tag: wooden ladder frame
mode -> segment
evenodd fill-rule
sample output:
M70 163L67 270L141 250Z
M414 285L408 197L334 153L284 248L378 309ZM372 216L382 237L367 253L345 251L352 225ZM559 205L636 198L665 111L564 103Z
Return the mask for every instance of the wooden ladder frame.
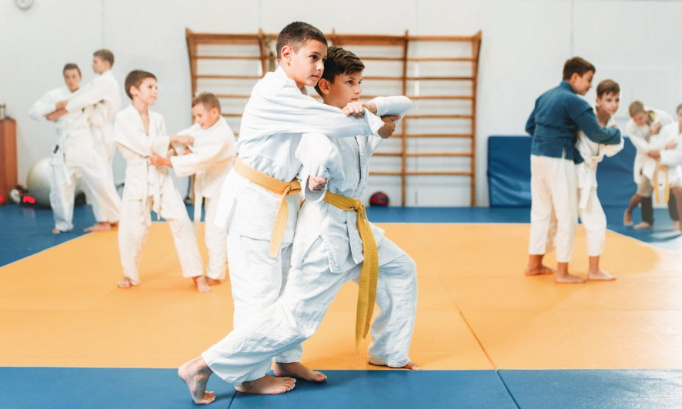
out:
M402 64L402 74L397 76L385 75L364 76L365 80L398 82L402 93L417 103L421 101L445 101L462 100L471 101L469 112L407 114L395 136L401 139L400 152L376 152L375 156L400 158L400 169L395 171L372 171L372 175L398 176L401 180L401 205L406 205L408 176L462 176L470 178L470 206L476 206L476 117L479 57L482 35L481 31L471 36L410 36L407 31L402 35L340 34L334 31L326 36L331 45L347 47L365 61L397 62ZM276 59L272 45L278 34L264 34L261 30L254 34L229 34L195 33L187 28L186 35L190 65L192 97L197 94L199 81L203 79L246 81L253 84L273 66ZM408 140L417 138L462 138L470 140L470 150L453 152L412 152L408 150ZM260 74L200 74L198 64L200 60L260 61ZM409 64L418 62L443 63L463 62L471 64L471 75L431 76L408 75ZM408 95L408 84L421 81L439 81L447 83L471 82L470 94ZM445 43L462 43L470 46L470 55L463 57L435 56L423 57L410 55L411 45L434 42ZM469 160L468 171L421 171L409 169L408 159L415 157L436 157ZM451 133L436 133L420 132L417 126L409 127L413 119L433 121L456 120L470 121L469 132ZM208 44L254 45L256 51L250 55L212 55L199 53L199 46ZM399 50L398 56L366 55L362 53L362 46L393 48ZM236 99L248 101L249 94L227 93L215 93L221 100ZM243 112L223 112L223 116L237 119ZM366 99L375 95L364 95Z

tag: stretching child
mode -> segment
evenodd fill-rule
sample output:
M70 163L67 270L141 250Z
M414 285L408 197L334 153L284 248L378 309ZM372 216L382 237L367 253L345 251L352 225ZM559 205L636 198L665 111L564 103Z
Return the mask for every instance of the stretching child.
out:
M236 390L248 393L259 393L250 387L255 383L251 379L269 368L271 355L289 348L312 336L342 284L350 280L372 281L366 274L377 267L376 300L382 310L372 326L373 340L369 348L369 360L371 364L410 369L420 369L408 356L416 308L416 267L411 258L383 235L383 231L370 224L358 199L367 184L369 158L382 139L377 136L330 139L318 134L305 134L295 154L302 161L306 198L310 199L301 209L293 245L292 267L281 298L257 315L251 317L249 324L236 329L220 342L179 369L179 374L187 384L196 403L209 403L215 398L211 392L205 392L206 381L213 371L224 380L239 385ZM354 54L339 48L330 47L323 76L317 88L325 103L341 108L349 104L357 105L364 66ZM404 114L412 105L406 97L376 98L365 106L378 114ZM370 300L366 324L359 327L361 336L366 331L374 302ZM319 188L319 177L327 178L328 191ZM285 392L294 388L293 381L273 393Z
M120 254L124 277L119 281L118 286L122 288L129 288L140 283L139 274L139 266L143 244L146 239L151 222L150 211L156 212L159 217L165 218L170 226L184 277L192 278L200 291L207 291L209 288L203 276L203 268L195 234L184 203L166 167L158 169L148 161L154 155L166 157L171 143L191 145L192 138L188 136L167 136L165 122L160 114L150 111L149 107L155 103L157 98L157 88L156 77L148 72L136 70L129 73L125 80L125 91L132 101L131 105L115 115L115 140L127 164L121 211L121 218L118 236Z
M641 202L642 222L634 226L635 229L642 229L651 228L654 222L652 196L654 189L652 182L653 173L657 165L656 161L647 154L653 150L659 151L672 148L671 144L666 147L666 142L658 136L661 127L673 122L672 117L667 113L661 110L653 108L646 108L641 101L633 101L629 107L629 113L631 118L626 125L626 132L637 151L634 166L634 178L637 185L637 191L632 197L624 214L624 225L632 227L632 210Z
M589 260L587 279L607 281L615 280L614 276L600 269L599 263L605 240L607 223L605 214L597 195L597 180L596 175L598 163L602 161L605 155L610 157L623 150L623 138L619 145L606 145L593 142L581 131L578 135L577 149L584 161L576 165L577 178L579 189L579 215L587 234L587 249ZM604 80L599 83L596 90L597 96L594 111L600 126L609 127L617 127L613 118L619 107L620 101L620 87L614 80Z
M557 231L556 235L557 265L555 281L559 283L583 283L585 279L569 274L568 266L572 253L578 215L577 185L574 159L578 163L582 162L575 147L578 130L582 130L589 139L595 142L605 144L619 144L621 140L620 131L615 128L605 128L600 126L590 105L577 95L585 95L590 88L596 69L591 63L579 57L575 57L566 61L563 71L563 80L560 85L542 94L536 101L535 106L526 124L526 131L532 136L531 155L531 193L532 197L529 260L525 271L525 275L537 275L555 272L543 264L543 257L547 251L548 233L555 216Z
M242 117L238 147L239 156L232 171L228 175L223 186L216 222L223 226L228 225L228 255L230 279L235 307L233 325L235 329L249 321L252 315L272 304L279 298L289 269L293 236L297 213L300 206L300 185L296 179L302 165L294 154L303 133L319 131L331 137L352 137L356 135L378 133L383 137L390 137L395 127L390 119L382 119L357 106L347 107L342 110L322 104L305 95L305 85L314 86L322 75L327 49L326 38L318 29L306 23L294 22L285 27L279 34L276 46L279 66L275 72L269 73L255 85ZM309 369L299 363L302 348L298 345L275 357L274 371L277 376L287 375L320 382L326 378L323 374ZM264 376L264 371L250 379L260 379L257 393L267 393L289 387L293 379Z
M227 256L227 230L216 226L215 218L220 190L226 176L232 167L235 155L235 137L226 120L222 117L220 103L217 97L211 93L200 93L192 102L192 113L196 123L187 130L181 131L178 135L189 135L194 139L189 153L177 156L165 157L154 154L149 161L158 167L172 167L178 177L196 175L194 181L194 226L198 226L201 216L202 202L206 205L204 241L208 250L209 260L206 273L206 282L210 285L218 285L225 275Z

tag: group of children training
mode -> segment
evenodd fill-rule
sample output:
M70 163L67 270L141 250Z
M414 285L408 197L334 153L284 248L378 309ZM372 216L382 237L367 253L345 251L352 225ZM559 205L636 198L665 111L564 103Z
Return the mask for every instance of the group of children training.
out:
M142 246L146 238L150 224L150 210L169 222L179 258L183 276L192 278L200 292L210 291L210 285L219 283L225 276L226 250L226 232L212 224L222 183L234 160L235 137L220 112L220 103L212 93L201 94L194 99L192 109L196 125L176 135L168 136L162 116L148 109L157 99L156 77L152 74L138 69L129 73L125 81L125 92L131 100L131 105L121 111L120 88L111 71L115 58L111 51L103 49L94 52L92 66L98 77L84 87L80 87L81 71L75 63L66 64L62 72L66 86L48 92L30 108L30 115L37 119L44 117L56 124L58 138L51 157L52 168L50 201L55 221L54 234L72 230L75 186L79 179L90 203L97 223L85 231L102 231L118 225L118 238L123 277L117 285L123 289L139 284L139 266ZM181 176L194 175L195 222L200 221L202 198L206 205L206 221L205 238L209 252L209 264L205 276L195 233L197 229L191 223L184 203L169 173L170 166ZM116 145L126 161L125 181L122 198L117 193L114 182L112 164ZM179 155L169 158L169 151L175 152Z
M600 269L600 257L604 247L606 228L606 218L597 194L596 166L606 156L613 156L623 149L623 138L613 118L620 105L620 87L615 81L607 79L598 83L596 104L593 109L582 97L591 87L596 67L578 56L565 62L561 85L542 94L537 100L526 125L526 130L531 136L531 222L528 263L524 274L531 276L555 273L556 283L583 283L589 280L612 281L616 277ZM677 109L678 122L674 122L668 114L656 109L648 109L639 101L635 101L628 107L631 118L627 125L627 133L637 150L634 173L637 190L625 212L624 223L632 226L631 210L641 202L643 222L634 228L650 228L653 224L652 193L658 196L660 182L665 181L664 192L667 200L668 192L672 192L669 203L670 216L676 221L675 229L680 229L679 218L682 195L682 153L678 147L682 133L682 104ZM585 227L589 264L586 278L570 274L568 267L571 258L578 217ZM557 270L551 269L543 263L544 255L556 248Z

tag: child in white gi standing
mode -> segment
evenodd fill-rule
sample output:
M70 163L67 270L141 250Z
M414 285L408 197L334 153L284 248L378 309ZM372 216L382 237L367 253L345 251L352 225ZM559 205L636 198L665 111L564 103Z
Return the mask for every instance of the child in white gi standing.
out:
M367 221L363 206L358 199L367 184L369 158L382 139L376 136L331 139L318 134L305 134L295 154L303 163L303 178L307 201L300 211L293 248L292 266L283 294L277 302L252 318L248 325L238 328L198 358L180 367L179 374L187 383L193 396L211 400L215 396L201 389L213 371L226 381L238 384L237 391L254 393L248 379L270 365L269 357L312 336L342 284L350 280L359 280L362 288L366 269L379 268L376 282L376 300L382 310L372 326L373 340L369 348L369 361L374 364L409 369L420 369L408 356L415 315L417 292L415 263L407 254L383 236L383 232ZM364 66L356 56L342 49L331 47L327 57L323 77L316 87L326 103L338 107L357 105ZM378 114L404 114L413 104L405 97L376 98L364 106ZM319 186L319 177L327 179L328 192ZM370 298L367 328L374 302Z
M673 122L662 127L660 133L666 143L667 150L649 150L648 156L658 161L659 164L665 168L657 167L656 172L664 174L658 178L667 178L672 195L670 199L676 198L668 203L675 203L677 215L682 215L682 105L679 105L676 110L676 114L677 122ZM678 221L675 226L675 230L682 230L682 227ZM653 188L659 189L658 185Z
M633 228L638 229L652 228L654 222L652 200L652 194L654 190L652 179L657 162L647 154L651 151L657 151L674 148L670 145L666 146L666 142L659 134L662 127L673 122L672 117L667 113L661 110L653 108L646 108L641 101L633 101L629 107L629 113L631 118L626 125L626 132L637 151L633 170L637 191L632 197L624 214L624 225L629 226L633 225L631 216L633 208L642 202L642 222Z
M166 156L171 143L191 145L192 138L188 136L167 136L164 118L160 114L150 111L148 107L156 103L157 91L156 77L148 72L136 70L129 73L125 81L126 94L131 98L132 104L118 113L115 118L115 140L122 155L126 160L126 173L122 204L121 218L118 235L119 247L124 277L118 283L118 287L125 288L140 284L139 267L143 244L151 224L150 211L154 211L161 217L165 218L170 226L183 275L196 281L203 277L203 266L192 224L183 201L171 177L167 168L158 169L148 161L153 155ZM199 291L207 291L202 285Z
M116 208L120 207L120 199L113 185L109 181L106 165L99 158L96 145L92 138L91 131L92 123L97 121L101 115L101 108L93 105L74 112L54 111L58 102L68 97L78 90L82 78L78 65L69 63L64 66L63 75L66 86L51 90L38 100L29 110L30 116L35 119L45 118L55 122L58 138L51 157L52 172L50 183L50 202L55 223L52 233L56 234L73 230L73 214L76 184L78 179L82 181L82 186L93 205L93 211L96 220L102 220L101 203L113 203Z
M66 112L75 112L96 104L102 115L101 120L92 124L92 134L100 154L101 160L105 162L109 177L109 184L114 185L112 163L115 150L113 125L112 120L121 107L121 100L119 84L111 72L114 62L114 54L105 48L94 52L92 66L94 72L98 75L95 79L68 98L57 103L56 108ZM97 219L97 223L85 231L95 231L108 230L119 221L120 201L105 200L100 203L93 203L93 207L101 208L102 217Z
M578 208L580 219L586 231L587 249L589 260L587 279L607 281L615 280L614 276L600 269L600 257L603 251L606 233L607 220L597 194L597 182L596 175L598 163L602 161L605 156L613 156L623 149L623 138L619 145L609 145L599 144L590 140L581 130L578 134L577 148L579 153L584 161L576 165L577 178L579 191L579 204ZM617 127L613 118L620 105L620 87L614 80L604 80L599 83L596 90L597 96L594 111L600 126L607 127Z
M358 106L341 109L319 103L304 93L305 87L316 85L324 69L323 62L327 51L326 38L318 29L302 22L288 24L278 35L277 48L279 67L275 72L269 73L255 86L243 114L237 148L239 155L233 169L227 176L221 197L217 223L228 226L228 254L230 278L235 306L233 327L237 329L279 298L289 267L297 213L300 206L300 185L296 179L302 164L294 155L303 133L320 132L330 137L349 137L379 133L383 137L391 136L395 126L390 119L383 120ZM326 378L323 374L309 369L299 363L302 351L299 344L275 356L274 374L283 378L264 376L267 370L260 369L250 377L250 390L254 393L280 393L293 387L291 376L319 382ZM192 396L196 402L210 403L215 397L202 393Z
M215 219L221 189L225 178L232 167L235 155L235 137L227 122L221 115L220 102L214 94L203 93L192 99L192 112L195 122L193 126L179 133L179 135L190 135L194 140L187 153L177 156L165 157L154 154L150 162L158 167L172 167L178 177L194 175L194 225L198 226L201 217L202 201L206 208L204 237L209 257L205 280L198 279L197 284L216 285L225 277L227 257L227 229L216 226Z
M542 94L536 101L534 109L526 123L526 131L532 136L531 155L531 222L529 246L529 258L525 273L530 276L555 272L543 264L543 258L548 250L549 234L553 224L556 224L557 267L555 281L559 283L583 283L586 279L569 274L568 265L572 255L572 246L574 241L578 215L577 184L574 159L579 164L580 158L575 147L578 130L582 130L591 141L606 144L619 144L621 139L620 132L617 128L604 128L600 126L591 106L577 95L585 95L590 88L596 69L591 63L579 57L575 57L566 61L563 71L563 81L556 87Z

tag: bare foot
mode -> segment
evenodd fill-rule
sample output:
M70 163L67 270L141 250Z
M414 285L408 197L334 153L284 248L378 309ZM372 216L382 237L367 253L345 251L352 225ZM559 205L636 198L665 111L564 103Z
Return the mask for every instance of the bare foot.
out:
M388 367L394 369L398 369L417 370L421 370L421 366L420 368L419 365L412 361L409 362L405 365L401 367L391 367L385 364L376 363L371 361L367 362L371 365Z
M54 234L58 234L62 233L62 231L56 228L55 228L50 231Z
M532 268L528 265L523 273L527 276L543 275L550 274L555 274L556 270L550 268L544 265L542 265L538 268Z
M107 231L111 230L112 227L110 223L106 222L99 222L94 225L90 227L84 229L84 231L88 232L99 231Z
M634 226L634 229L648 229L652 227L651 223L643 222Z
M290 391L295 388L296 379L288 377L273 377L269 375L265 375L264 377L251 381L245 382L241 385L234 387L238 392L254 394L281 394Z
M616 277L600 269L595 272L590 271L587 276L587 280L592 281L611 281L616 280Z
M312 370L308 368L299 362L287 363L280 363L276 362L273 371L276 377L290 377L297 378L312 382L324 382L327 378L327 376L320 372Z
M219 279L215 279L208 277L206 277L206 281L209 286L219 285L221 282L221 280Z
M681 226L680 221L675 221L673 226L673 230L674 230L678 231L681 230Z
M209 404L216 400L214 392L210 391L206 391L206 386L209 378L213 372L212 371L205 362L201 356L196 358L183 364L178 370L178 376L184 381L188 388L194 403L199 404Z
M118 282L117 286L120 288L127 289L132 287L134 285L128 277L124 277Z
M581 277L569 274L565 274L561 275L557 275L555 278L555 282L557 283L564 284L585 283L586 279Z
M206 279L207 278L203 276L199 276L197 277L193 277L193 280L198 290L198 292L202 293L206 293L211 291L210 287Z
M632 226L633 224L632 218L630 213L626 211L624 214L624 219L623 224L626 226Z

